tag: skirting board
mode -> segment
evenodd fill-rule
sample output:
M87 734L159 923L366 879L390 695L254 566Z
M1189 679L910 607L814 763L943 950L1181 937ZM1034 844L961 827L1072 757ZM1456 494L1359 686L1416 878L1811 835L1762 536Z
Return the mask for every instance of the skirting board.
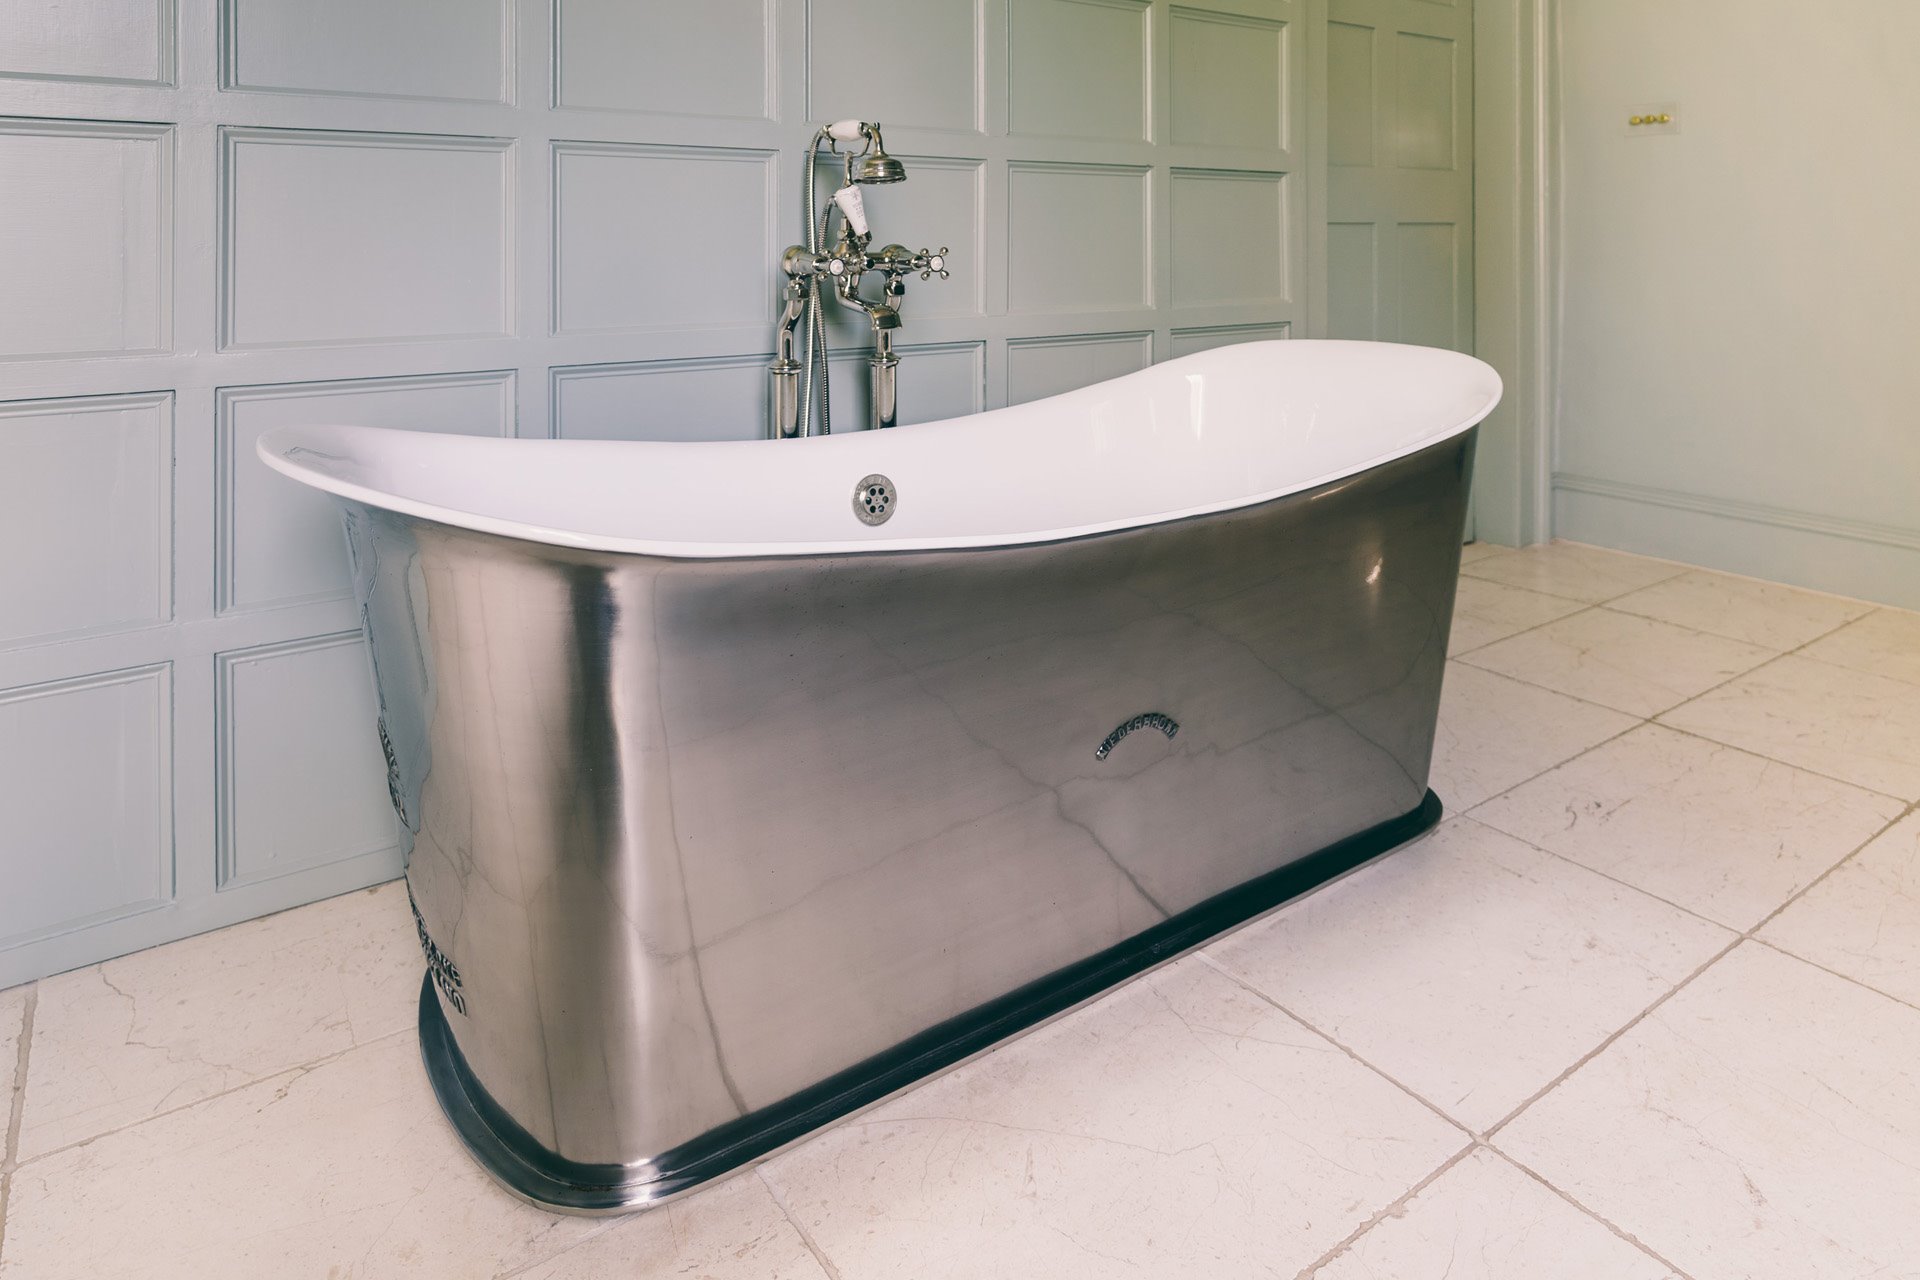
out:
M1803 512L1558 472L1553 476L1553 529L1558 538L1644 554L1910 609L1920 609L1920 531L1839 519Z

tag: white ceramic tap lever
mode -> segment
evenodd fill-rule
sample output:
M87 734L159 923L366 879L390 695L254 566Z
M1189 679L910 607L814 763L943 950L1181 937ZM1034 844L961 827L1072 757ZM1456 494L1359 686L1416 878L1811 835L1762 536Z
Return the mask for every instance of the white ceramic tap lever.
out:
M866 126L863 121L849 119L835 122L826 127L827 134L836 141L849 142L859 141L863 137Z
M869 227L865 213L862 194L857 186L849 184L838 189L832 197L833 202L839 207L849 226L855 235L863 237L869 235Z

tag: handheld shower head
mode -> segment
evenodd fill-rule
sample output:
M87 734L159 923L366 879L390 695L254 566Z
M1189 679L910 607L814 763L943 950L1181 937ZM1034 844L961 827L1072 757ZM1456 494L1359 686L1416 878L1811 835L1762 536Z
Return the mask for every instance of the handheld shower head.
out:
M854 181L864 184L885 184L903 181L906 176L904 166L896 159L885 154L862 158L856 167Z
M867 141L865 147L847 156L847 181L871 185L877 182L905 182L907 167L887 152L887 145L879 139L879 125L869 125L864 121L840 121L828 127L828 136L847 143L859 137ZM849 132L854 132L854 138L849 138Z
M872 153L859 157L857 164L853 165L853 181L864 184L885 184L903 181L906 176L904 165L897 159L877 149Z

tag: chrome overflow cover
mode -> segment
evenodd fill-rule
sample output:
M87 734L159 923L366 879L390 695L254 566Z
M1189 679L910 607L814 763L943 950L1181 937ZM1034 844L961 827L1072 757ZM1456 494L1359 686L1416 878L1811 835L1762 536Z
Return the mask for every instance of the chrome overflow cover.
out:
M857 483L853 492L852 505L855 516L866 525L875 526L886 522L892 515L897 504L897 492L892 481L884 475L875 473L866 476Z

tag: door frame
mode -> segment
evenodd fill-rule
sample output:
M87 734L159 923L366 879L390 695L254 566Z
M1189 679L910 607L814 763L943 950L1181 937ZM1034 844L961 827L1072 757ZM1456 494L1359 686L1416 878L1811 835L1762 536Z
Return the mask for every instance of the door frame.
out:
M1550 540L1552 447L1554 437L1557 288L1551 233L1556 224L1557 184L1552 182L1556 124L1554 68L1559 0L1476 0L1475 130L1476 354L1498 368L1507 382L1503 402L1481 428L1475 472L1475 526L1478 537L1504 545L1525 546Z
M1476 537L1504 545L1525 546L1550 540L1557 290L1551 233L1556 224L1554 55L1558 37L1558 0L1477 0L1474 16L1474 352L1499 369L1507 385L1502 403L1480 428L1471 523ZM1307 9L1308 110L1305 125L1308 162L1306 316L1308 334L1322 337L1328 332L1327 243L1328 121L1327 0L1310 0Z

